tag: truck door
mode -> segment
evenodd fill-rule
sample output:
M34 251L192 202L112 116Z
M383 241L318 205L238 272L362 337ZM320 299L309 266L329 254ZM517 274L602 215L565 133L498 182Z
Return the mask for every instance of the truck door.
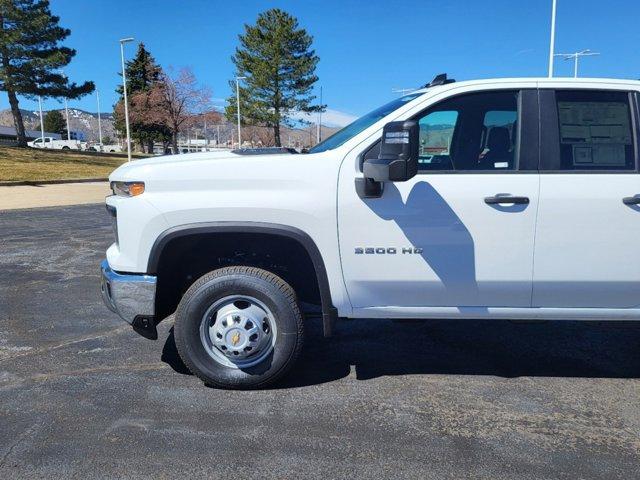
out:
M540 90L542 116L540 201L535 248L533 306L542 307L577 308L628 308L640 305L640 250L637 245L640 234L640 178L638 173L637 114L636 94L626 90Z
M386 315L429 316L430 312L441 315L445 312L464 315L465 307L531 307L533 251L539 182L538 167L538 107L536 89L518 91L493 90L456 96L436 104L419 115L421 149L419 174L408 182L386 183L380 198L360 198L353 183L362 177L360 164L364 156L377 155L375 138L346 158L341 167L338 204L339 239L345 284L356 316L376 316L376 309Z

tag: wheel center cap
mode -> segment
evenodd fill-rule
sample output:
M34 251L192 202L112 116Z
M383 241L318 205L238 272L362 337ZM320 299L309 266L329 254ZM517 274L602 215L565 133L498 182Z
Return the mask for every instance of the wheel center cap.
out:
M239 348L245 343L246 337L240 329L234 328L227 332L225 340L228 345L232 348Z

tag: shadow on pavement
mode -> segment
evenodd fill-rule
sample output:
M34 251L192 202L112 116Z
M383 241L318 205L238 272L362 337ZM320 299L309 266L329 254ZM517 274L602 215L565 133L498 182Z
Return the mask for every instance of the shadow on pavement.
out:
M571 322L567 321L519 322L492 320L426 320L422 321L360 320L340 321L334 337L327 339L323 338L319 319L312 319L307 322L309 327L304 350L296 366L275 388L294 388L330 382L348 376L353 366L357 379L364 380L390 375L430 374L439 375L488 375L509 378L524 376L614 378L640 378L640 324L631 322ZM190 374L177 353L172 328L163 348L162 359L178 373Z

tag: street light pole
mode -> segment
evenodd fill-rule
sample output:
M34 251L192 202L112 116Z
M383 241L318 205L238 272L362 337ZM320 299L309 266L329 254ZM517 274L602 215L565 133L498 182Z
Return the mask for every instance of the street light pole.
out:
M39 110L40 122L41 132L41 136L42 148L46 148L45 147L44 126L43 121L42 100L42 97L38 95Z
M65 112L67 131L67 140L69 141L71 140L70 133L70 126L69 117L68 106L67 97L64 97ZM67 78L63 70L59 70L59 71L63 78Z
M100 101L99 92L100 91L96 90L97 110L98 119L99 139L100 149L102 152L103 148L103 144L102 133L101 122Z
M70 128L69 115L67 98L65 96L64 100L65 108L66 119L67 129L67 140L71 141L70 132Z
M240 77L236 77L236 87L237 109L237 119L238 141L238 148L241 148L241 118L240 109L239 86L239 81L245 79L246 79L245 75Z
M128 161L131 162L131 150L130 129L128 109L127 89L126 80L126 75L124 57L124 44L130 42L135 39L131 37L127 37L129 38L120 39L121 61L122 68L123 88L124 99L125 117L126 135L127 149L127 153Z
M553 55L556 56L562 57L566 60L574 59L574 78L578 78L578 69L579 57L586 56L596 56L600 54L597 52L593 52L588 49L572 53L564 54L562 53Z
M391 90L394 93L399 93L401 97L407 94L416 90L416 88L395 88Z
M556 12L557 0L552 0L552 10L551 31L550 42L549 59L548 76L549 78L553 77L554 61L555 34Z

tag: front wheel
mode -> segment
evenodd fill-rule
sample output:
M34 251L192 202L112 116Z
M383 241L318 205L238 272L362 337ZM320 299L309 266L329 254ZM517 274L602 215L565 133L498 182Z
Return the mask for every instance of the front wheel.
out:
M298 356L302 347L304 331L303 319L293 290L284 280L269 272L258 268L239 266L224 268L210 272L199 279L187 290L177 309L175 317L175 336L177 349L184 362L191 371L208 385L224 388L246 389L264 387L281 377L291 368Z

